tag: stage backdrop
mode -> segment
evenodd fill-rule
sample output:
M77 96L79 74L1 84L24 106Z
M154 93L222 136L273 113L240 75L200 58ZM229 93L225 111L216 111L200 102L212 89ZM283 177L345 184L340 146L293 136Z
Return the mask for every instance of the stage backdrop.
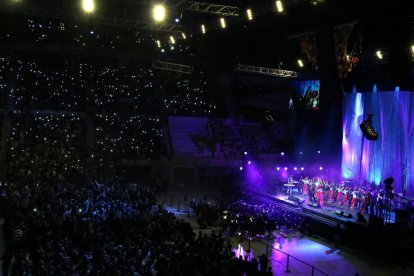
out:
M377 186L387 177L394 177L394 192L414 196L414 93L405 91L377 92L375 90L371 93L351 93L346 95L344 102L342 152L342 177L353 180L357 183L374 182ZM378 141L370 141L365 139L358 125L366 118L367 113L373 113L373 127L379 135Z

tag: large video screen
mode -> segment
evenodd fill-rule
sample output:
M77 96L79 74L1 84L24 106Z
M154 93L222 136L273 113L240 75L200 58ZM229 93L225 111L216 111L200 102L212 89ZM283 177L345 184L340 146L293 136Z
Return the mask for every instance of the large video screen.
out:
M296 93L292 95L289 100L289 109L317 110L321 109L320 108L319 100L320 80L304 80L300 81L296 81L294 84Z

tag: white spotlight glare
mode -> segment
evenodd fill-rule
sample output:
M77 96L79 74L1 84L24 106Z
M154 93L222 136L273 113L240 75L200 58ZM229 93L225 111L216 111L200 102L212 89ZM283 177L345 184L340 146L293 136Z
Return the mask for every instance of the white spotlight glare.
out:
M243 169L242 165L241 167L240 165L239 170L242 171Z
M414 55L414 43L411 47L412 52Z
M279 171L280 169L280 167L275 168Z
M284 9L283 6L282 1L278 0L277 2L276 0L276 7L278 12L281 13L285 10Z
M201 30L204 35L206 33L206 29L204 24L202 25L201 26Z
M301 167L301 171L304 171L304 167Z
M301 59L298 59L297 64L298 62L299 67L304 67L304 65Z
M187 38L185 33L183 31L181 34L183 39L186 39Z
M158 48L161 48L161 44L160 40L156 40L156 45L157 43Z
M175 38L172 36L170 36L170 40L171 44L175 44Z
M224 18L220 18L220 24L223 29L227 28L226 27L226 22Z
M323 168L322 166L318 168L320 169L318 170L321 170L322 172Z
M295 172L297 169L297 167L294 167Z
M161 4L158 4L153 7L152 13L154 21L159 22L161 22L165 20L166 16L166 11L165 7Z
M246 12L248 20L251 21L253 20L253 14L251 9L247 9Z
M82 10L83 8L84 12L89 13L93 13L95 9L95 1L93 0L82 0Z
M379 49L376 53L376 55L378 58L379 59L383 59L383 56L381 51Z
M286 171L289 169L286 167L283 169Z

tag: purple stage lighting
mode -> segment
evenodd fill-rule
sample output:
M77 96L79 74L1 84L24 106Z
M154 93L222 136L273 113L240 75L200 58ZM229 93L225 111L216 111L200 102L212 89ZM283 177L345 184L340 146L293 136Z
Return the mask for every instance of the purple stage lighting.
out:
M247 155L247 152L245 150L244 155Z
M322 165L320 168L319 166L319 170L323 170L323 169Z
M239 168L241 172L243 169L243 167L241 166Z
M251 161L248 161L248 165L252 164L251 163Z
M302 152L298 153L301 155L304 153Z
M283 169L288 170L288 168L286 167Z
M280 167L275 168L279 171L280 169Z
M281 156L284 156L286 154L283 152L281 152Z
M321 153L319 149L317 152L319 155Z
M297 167L294 167L295 172L297 169Z
M301 171L304 171L304 167L301 167Z

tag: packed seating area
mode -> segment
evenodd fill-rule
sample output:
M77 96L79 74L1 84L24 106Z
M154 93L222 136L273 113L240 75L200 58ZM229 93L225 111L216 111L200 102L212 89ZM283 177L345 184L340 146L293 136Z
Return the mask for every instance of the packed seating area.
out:
M8 177L10 181L18 181L23 180L31 182L61 179L69 179L84 173L84 161L87 151L85 147L84 128L80 117L76 115L66 114L23 113L17 111L12 114L11 121L12 127L8 145L9 150L8 155Z
M7 95L6 86L9 85L11 89L11 98L15 109L22 110L30 109L43 110L106 113L113 114L128 111L130 115L143 114L161 114L203 116L213 116L218 114L219 109L208 92L210 88L202 70L196 72L191 76L183 76L154 71L149 64L132 62L122 66L117 60L109 59L105 61L89 59L77 57L65 59L57 58L51 61L49 57L46 62L40 58L30 58L26 57L14 58L3 56L0 60L0 90L4 92L0 99L4 102Z
M120 118L117 116L109 116L100 114L95 116L96 136L96 144L95 149L98 155L98 158L113 159L119 158L136 159L144 157L150 159L159 159L161 155L165 155L164 148L161 141L162 134L160 126L160 117L142 116L137 116L126 118Z
M111 183L61 181L51 182L36 181L31 184L14 182L0 186L0 195L2 215L5 219L6 248L3 257L3 273L10 271L16 274L47 275L66 275L76 273L84 275L192 275L196 273L203 275L241 275L247 271L265 276L268 269L268 260L263 256L258 260L237 259L231 249L231 244L219 233L213 232L209 235L200 233L196 235L189 224L180 220L157 204L156 197L162 186L158 185L155 178L149 178L144 175L135 175L139 182L116 181Z
M91 26L88 24L60 19L44 19L36 17L31 17L9 16L5 15L3 19L4 23L0 29L0 38L2 43L28 45L34 47L51 49L56 51L63 50L67 50L111 54L117 54L121 52L134 53L138 47L143 55L157 52L167 57L171 52L175 55L188 55L194 53L193 47L191 47L189 42L182 40L173 47L167 42L170 37L165 34L155 34L147 30L132 28L123 28L107 26ZM162 46L163 52L156 48L156 40L163 41ZM15 28L9 28L12 24ZM180 36L175 38L179 40Z

